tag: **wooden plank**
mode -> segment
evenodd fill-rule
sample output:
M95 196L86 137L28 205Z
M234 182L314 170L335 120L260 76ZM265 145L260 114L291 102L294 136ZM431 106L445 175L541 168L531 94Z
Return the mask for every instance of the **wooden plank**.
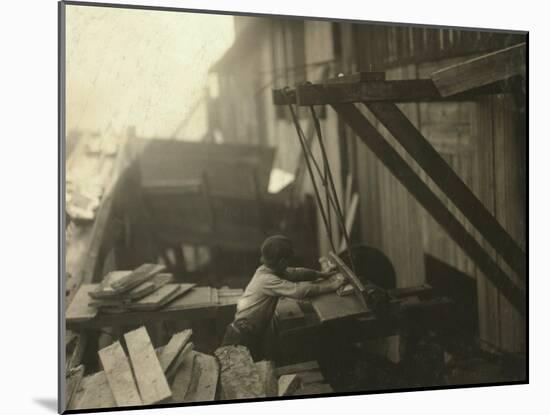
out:
M141 299L136 302L131 303L126 306L129 310L142 311L146 310L151 311L161 308L177 297L183 295L193 287L193 284L167 284L156 291Z
M139 285L127 292L126 298L133 300L138 300L155 291L161 287L173 281L173 275L169 273L159 273L153 277L150 281L147 281Z
M295 364L283 366L276 369L276 375L280 377L281 376L289 374L293 374L301 372L316 370L319 370L319 365L317 361L306 361L308 362L303 362Z
M130 406L141 405L142 403L132 372L129 362L119 342L118 341L107 347L99 350L98 354L106 376L110 388L117 406Z
M139 328L124 335L130 359L137 383L143 404L148 405L163 402L170 398L172 393L167 381L148 334L144 326Z
M172 311L180 310L205 307L203 306L216 305L212 301L212 291L211 287L197 287L193 286L184 296L178 298L172 302L167 306L167 310L174 310Z
M215 400L219 375L220 370L216 358L199 352L193 352L195 355L195 359L193 367L193 379L185 396L184 402L203 402Z
M296 104L300 106L327 105L363 102L387 102L402 103L421 102L470 101L481 95L508 92L512 88L504 82L483 86L474 90L457 94L451 97L442 97L431 79L409 79L407 80L369 81L363 82L331 84L306 84L298 86L295 90L272 90L272 98L274 105L281 105Z
M368 101L414 102L428 100L436 100L442 98L431 79L416 79L414 80L370 81L366 82L356 83L329 84L325 85L315 84L301 85L296 87L296 104L302 106L319 105L341 103L350 103Z
M509 79L514 76L525 76L527 51L526 43L522 43L481 56L466 61L440 70L433 73L431 77L442 96L446 97L496 82Z
M96 284L82 284L79 288L68 307L66 311L66 322L79 322L92 319L97 315L98 309L89 305L89 300L90 298L89 293L96 289Z
M217 349L214 353L220 364L221 376L220 374L221 388L224 399L241 399L265 397L264 388L249 351L245 346L224 346Z
M188 357L193 352L194 346L193 342L189 342L177 357L173 364L165 371L166 377L169 382L174 378L178 371L180 366L185 362Z
M497 251L508 264L520 275L525 279L526 265L526 257L525 253L508 233L442 157L422 134L401 111L394 103L366 103L365 104L415 160L444 193L476 228L481 234Z
M261 361L254 364L259 374L261 383L262 383L264 389L264 393L266 397L273 397L278 395L278 387L277 380L275 376L275 368L273 362L269 361Z
M364 72L358 72L351 74L345 75L341 74L336 77L325 80L324 83L329 84L334 84L349 83L371 81L382 81L386 79L386 75L385 72Z
M172 402L177 403L185 402L185 398L191 384L196 353L192 350L190 350L189 353L182 353L184 358L178 368L173 381L171 385L172 393Z
M89 303L89 305L100 308L105 307L122 306L126 303L139 300L156 291L173 280L172 274L164 273L155 275L150 281L144 282L136 287L127 292L105 295L105 290L99 289L90 293L92 299Z
M353 104L336 104L332 106L344 121L353 128L360 139L367 145L392 173L443 228L449 235L480 268L485 274L499 289L502 293L514 306L520 313L525 314L525 291L514 284L510 278L487 253L475 239L466 231L464 227L448 209L443 203L418 176L396 151L380 134L360 112Z
M142 264L141 266L134 270L129 274L121 278L116 280L111 283L111 287L116 291L123 291L128 290L135 287L145 281L149 280L157 274L165 270L165 266L158 264Z
M159 357L160 364L163 371L166 372L168 371L170 367L175 361L186 345L190 338L192 334L192 330L187 329L172 336L170 340L163 349L162 353Z
M289 396L293 395L296 391L301 386L300 379L296 374L287 374L281 376L278 381L278 396Z
M353 295L340 296L335 293L327 293L315 297L311 299L311 304L319 319L322 323L338 319L362 316L370 312L360 301L357 296Z
M102 281L97 287L96 291L90 292L90 297L97 299L110 298L119 295L119 294L112 286L113 283L126 277L131 274L132 271L126 270L119 270L115 271L111 271L104 277Z
M89 409L112 408L117 406L112 392L109 385L105 371L100 371L83 378L81 384L81 392L76 396L72 405L67 409Z

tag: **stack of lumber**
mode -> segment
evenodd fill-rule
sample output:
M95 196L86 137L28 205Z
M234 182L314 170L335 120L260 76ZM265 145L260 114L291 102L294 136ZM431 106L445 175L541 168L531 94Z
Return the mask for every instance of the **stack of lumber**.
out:
M332 387L326 382L317 362L315 360L306 362L280 367L275 370L275 374L278 380L278 396L303 396L333 393Z
M74 374L72 385L78 381L78 388L72 387L73 392L68 394L71 398L67 409L83 409L125 407L154 404L210 401L215 400L219 373L218 365L215 358L193 350L193 344L190 340L192 333L190 329L174 334L166 345L155 350L144 326L139 329L125 333L124 338L127 354L119 341L99 350L98 354L103 370L84 377L78 378L79 373Z
M166 267L156 264L144 264L132 271L113 271L106 275L101 284L88 292L89 298L88 305L104 312L145 311L159 309L191 289L193 285L170 284L173 280L172 274L162 273Z

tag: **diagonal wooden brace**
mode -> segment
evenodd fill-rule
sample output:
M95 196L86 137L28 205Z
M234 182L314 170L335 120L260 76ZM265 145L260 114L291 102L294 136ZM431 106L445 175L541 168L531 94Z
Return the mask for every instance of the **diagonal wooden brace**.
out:
M395 104L380 102L364 102L366 106L388 130L446 195L460 210L470 222L520 277L525 280L526 268L526 255L520 247L468 187L420 132Z
M390 171L431 215L457 244L474 262L486 276L518 311L521 315L525 315L526 296L524 289L518 287L476 240L463 226L409 165L371 124L354 104L333 104L332 106L341 118L384 164Z

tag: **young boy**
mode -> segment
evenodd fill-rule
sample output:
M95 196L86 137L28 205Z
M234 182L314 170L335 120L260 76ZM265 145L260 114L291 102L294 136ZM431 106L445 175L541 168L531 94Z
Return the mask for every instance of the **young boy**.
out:
M262 264L255 273L238 302L234 320L227 328L222 345L242 345L247 347L255 360L262 356L262 348L266 348L265 340L269 339L269 332L274 330L274 314L279 297L288 297L296 299L302 299L329 292L335 291L345 282L343 277L334 275L334 272L321 272L305 268L292 268L288 267L289 262L293 255L293 249L292 242L287 237L280 235L268 237L263 243L261 249L261 260Z

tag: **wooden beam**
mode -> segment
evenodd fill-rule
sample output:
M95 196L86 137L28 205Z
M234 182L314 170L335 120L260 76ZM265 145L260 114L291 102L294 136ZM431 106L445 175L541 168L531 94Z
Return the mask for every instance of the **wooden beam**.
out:
M352 74L346 75L340 75L334 78L331 78L324 81L325 84L331 84L352 83L356 82L377 81L383 81L387 78L385 72L364 72L357 72Z
M297 86L296 91L297 105L304 106L340 103L351 103L365 101L415 102L425 100L439 99L440 95L432 81L429 79L417 79L413 80L375 81L356 83L326 84L328 85L313 84L309 84Z
M526 42L516 45L463 62L434 72L431 77L442 96L445 97L453 95L496 82L506 80L516 76L525 76L527 51Z
M445 194L460 210L471 223L521 278L525 280L526 266L526 254L468 187L430 143L394 103L372 103L364 102L367 107L409 153L420 166Z
M99 350L98 354L106 375L108 383L117 406L132 406L141 405L142 403L132 372L129 362L119 342L118 341L103 349Z
M504 82L484 86L449 97L442 96L431 79L412 79L410 80L397 80L375 81L347 82L328 84L306 84L297 86L296 89L281 89L272 91L272 97L274 105L281 105L296 104L300 106L327 105L347 103L372 102L395 102L399 103L418 102L461 101L473 100L481 94L489 94L511 92L511 86Z
M457 244L474 262L479 268L521 314L525 316L525 291L517 286L464 227L399 154L370 123L358 109L352 104L336 104L332 106L342 119L352 128L355 133L371 150L439 224Z

